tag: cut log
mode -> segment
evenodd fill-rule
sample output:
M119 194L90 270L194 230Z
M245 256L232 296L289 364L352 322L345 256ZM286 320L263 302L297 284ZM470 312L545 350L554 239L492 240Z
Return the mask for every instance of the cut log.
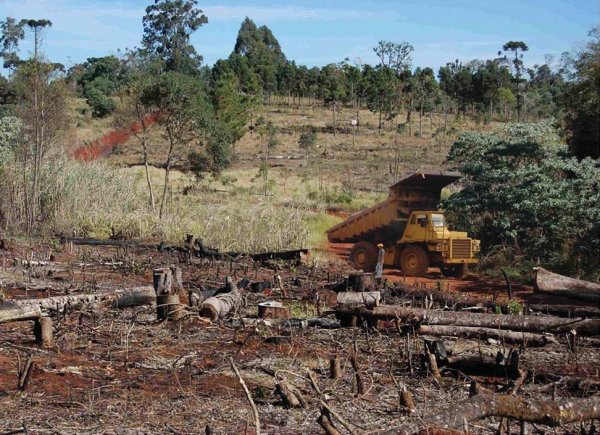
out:
M265 319L288 319L290 312L288 307L284 307L281 302L273 301L267 301L258 304L258 317Z
M350 316L356 316L373 323L379 319L386 320L393 320L398 319L403 322L408 323L430 325L449 325L494 328L516 331L563 333L576 330L578 334L586 336L600 335L600 319L583 319L579 318L567 319L551 316L535 316L488 314L418 309L389 305L381 305L372 309L367 309L362 307L350 308L342 306L336 309L336 317L343 318Z
M367 307L375 307L379 305L380 301L380 291L373 291L371 292L341 292L337 294L337 303L341 305L361 305Z
M572 278L557 274L540 267L536 269L534 288L537 292L555 294L600 304L600 284L590 282Z
M490 328L470 327L466 327L450 325L421 325L415 332L422 334L437 336L450 336L483 340L492 339L498 340L510 344L525 344L529 347L542 347L550 343L557 343L556 339L551 335L546 335L524 332L517 332Z
M464 427L465 423L471 422L490 416L504 417L522 421L557 427L570 423L600 418L600 396L580 399L558 399L554 401L530 400L511 395L497 395L484 393L454 404L440 413L427 415L422 421L410 423L376 433L381 435L404 434L415 434L428 427L434 427L456 429Z
M199 315L202 317L208 318L214 321L224 318L229 313L232 311L236 311L242 304L242 297L236 285L232 281L231 277L227 277L226 286L230 292L207 298L201 305Z
M39 319L42 315L41 310L37 307L21 307L11 303L9 304L5 303L5 304L0 305L0 323L35 320Z

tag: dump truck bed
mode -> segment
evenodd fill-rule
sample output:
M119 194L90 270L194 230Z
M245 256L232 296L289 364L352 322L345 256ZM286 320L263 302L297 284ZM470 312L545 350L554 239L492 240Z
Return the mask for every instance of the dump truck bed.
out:
M361 240L375 242L387 240L399 240L402 236L408 218L413 210L437 210L442 188L461 178L461 174L456 172L440 171L419 171L406 176L390 187L389 197L384 201L352 215L342 222L326 231L330 242L354 243Z

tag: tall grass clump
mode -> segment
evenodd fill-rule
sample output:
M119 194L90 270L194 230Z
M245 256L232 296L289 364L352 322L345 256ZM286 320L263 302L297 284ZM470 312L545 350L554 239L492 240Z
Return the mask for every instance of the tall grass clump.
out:
M155 239L176 242L182 241L187 232L203 238L206 244L225 251L256 252L291 249L305 247L308 239L307 220L309 212L304 207L281 207L267 201L259 202L249 196L224 197L209 193L199 193L192 195L184 195L174 192L169 202L168 213L162 220L149 208L146 183L139 175L98 162L80 162L64 156L57 156L44 162L41 172L41 206L40 221L36 223L37 232L44 235L61 235L104 238L110 237ZM26 231L27 213L25 200L28 194L24 180L29 176L17 162L8 162L0 174L0 207L3 228L11 234L22 234Z

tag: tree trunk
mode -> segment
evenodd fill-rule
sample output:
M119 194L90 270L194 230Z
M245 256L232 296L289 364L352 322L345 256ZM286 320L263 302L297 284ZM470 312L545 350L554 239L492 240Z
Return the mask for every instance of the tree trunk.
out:
M170 126L167 126L167 131L169 142L169 149L165 167L164 187L159 215L159 219L162 220L166 212L166 208L167 194L169 185L169 181L170 169L172 161L172 157L174 146L174 139L171 128Z
M238 310L237 309L241 306L242 302L241 294L237 287L232 281L231 277L227 277L226 287L228 288L229 292L208 298L202 303L199 314L202 317L208 318L214 321L224 318L229 312Z
M422 429L429 427L452 428L463 428L466 422L473 422L480 419L493 416L510 418L517 420L557 427L571 423L600 418L600 396L580 399L559 399L554 401L530 400L511 395L497 395L485 393L473 397L455 404L436 414L430 414L421 421L406 424L377 433L381 435L404 434L416 434Z
M145 171L146 181L148 186L149 192L150 202L153 213L155 210L155 199L152 185L149 174L148 154L146 138L146 133L145 131L146 127L144 121L142 121L142 130L143 128L142 136L143 160Z
M371 310L364 308L349 308L341 307L336 310L336 316L345 317L349 315L358 316L370 321L375 321L379 319L409 321L416 324L435 325L449 325L494 328L500 328L513 331L562 333L576 330L578 334L587 336L600 335L600 319L584 319L578 318L566 319L550 316L533 316L490 314L444 311L436 311L387 305L381 305Z
M568 277L553 273L543 268L538 268L536 272L534 288L538 292L555 294L583 300L597 304L600 304L600 284L589 282Z

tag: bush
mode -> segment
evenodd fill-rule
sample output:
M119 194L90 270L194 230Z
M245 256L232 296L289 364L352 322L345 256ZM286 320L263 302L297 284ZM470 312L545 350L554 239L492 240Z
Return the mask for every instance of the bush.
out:
M311 130L301 133L300 138L299 136L298 144L300 148L313 148L316 143L317 136L316 131L315 129L311 129Z
M453 145L449 155L450 164L465 175L463 189L449 197L443 204L450 219L482 240L482 252L485 256L493 251L511 251L513 260L523 255L525 262L537 263L563 273L598 279L600 243L600 164L592 159L577 160L566 153L566 145L555 143L556 135L548 123L532 124L512 124L493 134L463 133Z
M92 116L97 118L101 118L106 116L110 114L115 111L116 106L114 102L111 98L107 96L98 89L90 86L85 90L84 94L86 98L87 104L91 107L92 111Z

